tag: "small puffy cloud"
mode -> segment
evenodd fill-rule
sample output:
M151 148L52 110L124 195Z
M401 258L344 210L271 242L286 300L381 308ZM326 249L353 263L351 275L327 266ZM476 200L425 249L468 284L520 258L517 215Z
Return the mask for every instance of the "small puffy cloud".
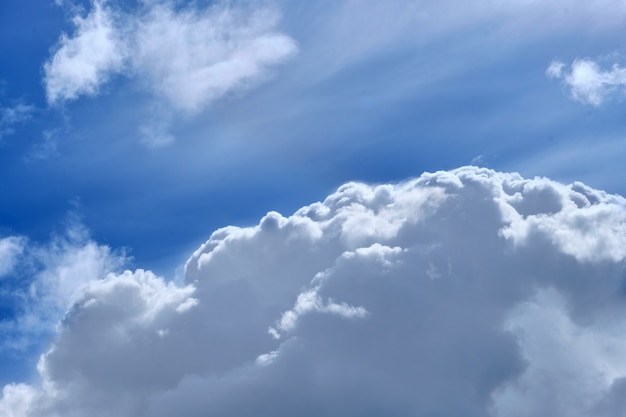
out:
M115 16L113 12L107 5L105 0L93 0L93 10L85 17L77 16L72 20L77 29L72 37L63 34L60 39L58 48L51 59L44 64L46 90L48 101L52 104L75 99L81 95L94 95L98 93L101 85L113 74L122 70L126 57L124 36L114 24Z
M218 229L186 262L186 283L178 287L147 271L105 273L105 267L89 270L102 276L68 288L70 306L59 325L55 340L39 361L40 384L11 384L4 387L0 410L7 416L38 417L58 416L137 417L228 415L404 415L529 416L559 415L608 417L618 415L626 374L623 333L626 328L624 294L626 258L626 200L577 183L565 185L543 178L532 179L469 166L448 172L431 173L397 184L348 183L329 196L286 217L271 211L254 227ZM67 275L82 275L82 269L67 269Z
M569 88L572 98L585 104L596 106L601 105L607 98L613 94L622 94L626 85L626 69L615 63L609 70L604 70L594 61L587 58L574 60L568 71L566 65L559 61L553 61L546 70L546 74L549 78L562 79L563 84Z
M97 93L112 75L122 73L134 79L149 92L164 98L174 109L188 113L196 113L216 99L234 91L238 91L262 80L269 67L280 63L294 54L297 49L293 40L275 30L279 15L270 8L256 4L247 6L235 6L223 1L205 8L190 5L183 7L170 0L145 2L133 12L119 10L104 0L94 0L91 12L85 17L74 17L76 29L72 36L62 35L58 48L51 59L44 65L47 94L51 104Z

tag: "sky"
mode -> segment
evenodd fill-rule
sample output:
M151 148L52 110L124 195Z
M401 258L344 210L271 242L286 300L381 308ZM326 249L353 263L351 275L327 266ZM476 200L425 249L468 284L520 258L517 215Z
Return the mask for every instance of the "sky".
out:
M3 0L0 7L0 245L0 415L8 417L226 415L251 416L427 415L432 416L620 416L624 414L626 273L626 208L624 100L626 96L626 46L622 43L626 3L616 0L472 0L217 0Z

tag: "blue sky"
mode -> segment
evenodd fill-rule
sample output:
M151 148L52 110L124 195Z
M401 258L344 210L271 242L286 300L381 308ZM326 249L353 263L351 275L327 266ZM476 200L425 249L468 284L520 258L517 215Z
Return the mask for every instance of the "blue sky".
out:
M177 282L181 293L193 283L184 270L186 259L218 229L228 225L253 226L271 210L288 216L301 207L323 200L345 182L393 183L440 170L446 171L470 164L502 172L519 172L523 178L546 177L562 184L578 181L611 194L626 195L622 164L626 154L626 129L623 118L626 77L623 38L626 7L619 1L600 0L583 3L565 0L446 1L305 1L49 0L22 2L6 0L0 4L0 189L5 201L0 208L0 237L14 252L0 250L0 311L6 343L0 351L0 383L36 383L42 374L33 366L49 348L57 322L74 304L92 278L64 278L66 273L103 275L139 268L155 272L165 282ZM72 253L93 253L97 261L73 269ZM548 291L537 296L537 306L559 298ZM38 325L19 324L22 319L50 315ZM39 310L30 304L43 299L50 310ZM31 296L34 283L44 295ZM344 311L327 305L318 311Z

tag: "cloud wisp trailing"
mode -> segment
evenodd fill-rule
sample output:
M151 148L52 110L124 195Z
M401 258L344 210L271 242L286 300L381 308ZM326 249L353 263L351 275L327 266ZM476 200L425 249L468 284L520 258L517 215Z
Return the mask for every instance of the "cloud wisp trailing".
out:
M605 101L612 96L620 96L624 94L626 85L626 69L617 64L612 65L609 70L603 70L598 63L588 58L574 60L569 69L563 62L556 60L549 65L546 71L546 76L551 79L561 79L564 85L568 88L573 99L588 105L599 106Z
M1 415L27 417L78 416L265 415L460 415L473 416L616 415L626 375L626 362L617 352L623 351L624 309L623 289L626 255L626 200L579 184L567 185L467 166L454 171L429 174L398 184L347 183L323 201L306 206L287 218L271 211L255 227L218 229L186 262L186 284L178 287L147 271L111 273L83 285L58 328L56 339L38 365L41 383L5 385L0 406Z

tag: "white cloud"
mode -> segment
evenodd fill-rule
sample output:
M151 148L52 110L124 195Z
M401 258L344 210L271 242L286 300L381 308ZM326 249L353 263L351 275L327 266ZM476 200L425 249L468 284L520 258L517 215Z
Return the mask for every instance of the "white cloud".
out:
M25 122L31 117L34 110L34 106L18 103L16 106L0 107L0 140L14 132L14 125Z
M562 252L575 256L579 260L596 262L609 261L619 262L626 258L626 213L623 209L624 202L622 198L591 189L580 182L557 191L557 186L550 185L548 180L535 179L531 182L521 180L511 186L514 193L503 197L505 201L503 211L509 224L500 231L503 236L527 245L531 234L541 234L558 246Z
M282 62L298 50L293 40L275 30L279 15L269 7L254 5L240 7L224 2L205 8L199 8L193 5L182 7L172 0L146 2L131 14L118 10L103 0L93 0L93 10L85 17L75 17L76 33L71 37L62 35L58 49L50 61L45 64L47 95L51 103L74 99L81 95L97 94L101 86L114 74L123 73L135 79L148 91L166 99L174 109L188 113L196 113L216 99L259 82L266 76L268 68Z
M307 10L320 18L307 20L299 25L303 28L314 27L313 33L303 33L302 71L305 75L301 82L315 82L340 74L348 68L377 60L389 60L391 51L402 52L414 57L405 61L406 73L403 78L398 77L399 70L392 70L390 79L396 83L394 91L392 82L386 83L386 98L393 94L405 94L417 86L423 91L432 83L466 71L470 68L478 69L492 62L493 57L482 56L475 50L505 44L507 49L531 42L540 42L572 31L597 34L621 28L626 20L626 4L620 0L599 0L579 3L573 8L570 0L546 0L542 1L512 0L497 1L485 0L464 1L460 0L396 0L391 8L386 0L342 0L323 5L308 6ZM455 43L454 53L446 46L451 42ZM297 19L302 9L294 7ZM466 53L465 59L459 59L458 53Z
M25 239L21 237L14 236L11 236L0 239L0 278L10 273L11 273L24 249Z
M12 384L4 387L2 391L2 401L0 401L0 414L7 417L23 417L29 415L32 411L34 405L38 399L38 394L36 390L25 384Z
M177 287L145 270L105 275L67 290L73 301L48 352L40 360L41 385L7 385L0 406L4 414L28 417L56 416L103 416L304 415L458 415L473 416L616 415L626 364L622 357L625 309L623 284L626 261L626 200L578 184L564 185L543 178L529 179L468 166L451 172L437 172L398 184L346 184L323 201L304 207L288 218L271 211L255 227L218 229L190 258L186 265L186 286ZM84 274L67 269L67 276Z
M238 90L257 80L268 67L282 62L296 51L295 43L288 37L274 31L278 18L277 13L266 9L246 10L220 5L203 10L189 9L175 11L169 3L155 5L139 22L135 33L136 51L131 58L137 72L149 80L150 88L167 99L175 108L188 112L195 113L216 99L232 91Z
M362 318L366 316L367 312L365 308L351 306L344 303L337 304L331 300L324 302L317 292L318 288L304 292L299 295L293 308L283 313L281 318L277 323L276 328L272 327L269 328L269 334L277 339L280 338L280 332L288 332L295 328L297 322L300 317L309 313L325 313L334 314L346 318Z
M46 90L48 101L52 104L75 99L81 95L94 95L98 93L101 85L113 74L120 72L123 68L127 53L124 41L124 34L115 25L116 14L107 6L106 0L93 0L93 10L85 17L75 16L73 22L76 27L75 34L70 38L64 33L60 39L58 48L51 59L44 64Z
M546 71L546 75L550 78L563 79L563 84L569 88L572 98L585 104L589 104L595 106L599 106L609 97L614 94L619 95L623 94L626 86L626 69L615 63L609 70L602 70L600 66L594 61L588 58L574 60L569 71L564 71L566 65L559 61L553 61Z
M14 292L13 297L21 300L15 316L0 322L0 332L2 339L0 350L10 350L25 351L32 347L42 337L53 333L58 321L76 301L90 282L102 278L108 273L119 269L126 261L124 255L112 252L107 246L99 245L89 238L86 230L78 224L72 224L64 235L55 236L48 245L28 244L24 238L11 237L0 241L0 265L8 272L19 264L22 271L14 277Z

